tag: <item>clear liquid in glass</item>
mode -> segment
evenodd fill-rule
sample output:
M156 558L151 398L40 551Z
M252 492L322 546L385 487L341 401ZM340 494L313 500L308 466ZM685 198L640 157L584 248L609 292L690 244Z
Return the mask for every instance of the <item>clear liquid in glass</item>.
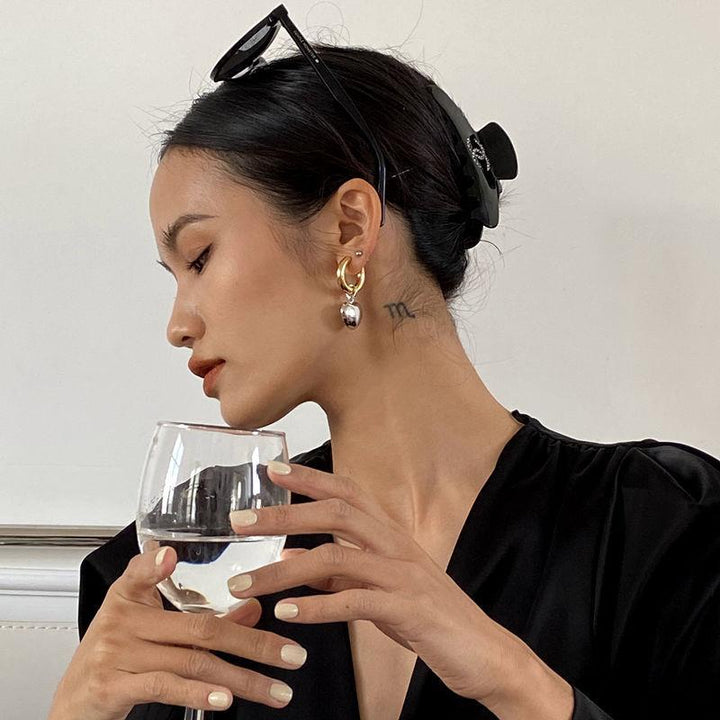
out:
M209 536L194 532L142 530L139 534L139 542L143 553L169 545L175 549L179 560L172 575L158 583L158 587L166 598L182 612L211 613L221 616L243 605L248 600L234 597L228 590L227 583L230 577L279 561L281 552L285 544L286 536L241 536L237 535Z

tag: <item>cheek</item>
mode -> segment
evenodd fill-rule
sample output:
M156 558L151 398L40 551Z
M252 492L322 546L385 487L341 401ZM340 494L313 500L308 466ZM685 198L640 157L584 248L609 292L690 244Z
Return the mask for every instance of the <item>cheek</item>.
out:
M236 336L236 343L230 358L232 362L223 373L219 394L220 410L224 421L232 427L263 428L279 421L301 404L311 398L327 372L325 364L329 353L318 352L319 344L311 335L316 323L288 321L286 312L282 320L259 328L249 343L246 337Z
M321 341L318 336L327 325L329 309L339 317L339 308L343 298L339 289L337 303L329 308L327 301L314 286L311 279L301 276L282 262L266 257L264 262L258 261L252 266L239 268L239 262L228 261L209 278L209 287L205 298L208 329L221 346L215 348L213 339L209 344L219 353L223 350L231 355L241 356L244 363L266 358L269 351L273 353L273 366L292 364L294 358L304 365L306 353L313 354L313 348Z

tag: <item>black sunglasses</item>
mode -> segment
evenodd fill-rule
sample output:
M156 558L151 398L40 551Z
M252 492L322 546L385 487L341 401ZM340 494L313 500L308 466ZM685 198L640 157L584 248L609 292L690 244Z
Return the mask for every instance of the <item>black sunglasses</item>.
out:
M375 154L377 163L377 180L376 189L381 201L381 227L385 222L385 202L386 168L384 157L374 136L351 99L344 90L335 76L309 44L290 19L284 5L280 4L270 14L257 24L230 48L216 64L210 74L211 79L217 82L245 76L267 63L261 55L273 41L282 25L291 36L335 99L343 106L367 138Z

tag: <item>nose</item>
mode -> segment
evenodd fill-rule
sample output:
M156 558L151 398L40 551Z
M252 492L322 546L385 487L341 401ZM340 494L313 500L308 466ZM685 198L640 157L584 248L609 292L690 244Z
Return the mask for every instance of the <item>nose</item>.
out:
M196 308L190 303L177 295L174 301L171 315L167 326L166 335L168 342L175 347L192 347L194 342L201 337L204 332L204 324Z

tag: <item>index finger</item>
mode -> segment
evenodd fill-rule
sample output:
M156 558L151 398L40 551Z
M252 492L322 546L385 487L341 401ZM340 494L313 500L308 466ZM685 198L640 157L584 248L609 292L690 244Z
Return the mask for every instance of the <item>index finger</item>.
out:
M288 661L284 659L285 645L300 646L296 641L273 632L236 623L226 617L218 617L210 613L189 613L166 611L160 616L154 611L139 609L135 629L136 635L139 639L164 645L173 645L188 648L200 648L226 653L276 667L286 668Z
M291 463L287 465L270 461L267 468L272 474L271 479L273 483L292 489L297 488L297 492L317 500L324 500L334 498L340 498L370 515L378 517L382 512L370 495L359 486L357 482L346 476L320 470L300 464ZM276 468L280 464L291 469L289 473L279 473Z

